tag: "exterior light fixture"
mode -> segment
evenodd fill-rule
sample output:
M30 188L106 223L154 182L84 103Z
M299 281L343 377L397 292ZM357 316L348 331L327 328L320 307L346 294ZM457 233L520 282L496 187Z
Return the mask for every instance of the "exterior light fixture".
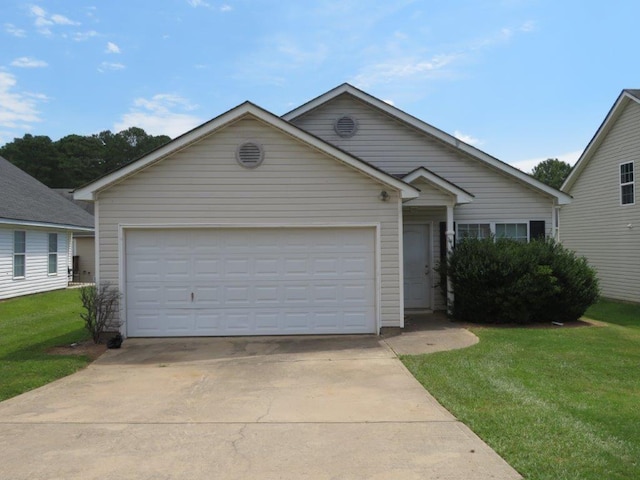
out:
M390 197L390 196L387 191L383 190L384 191L381 191L379 195L379 199L384 202L388 201Z

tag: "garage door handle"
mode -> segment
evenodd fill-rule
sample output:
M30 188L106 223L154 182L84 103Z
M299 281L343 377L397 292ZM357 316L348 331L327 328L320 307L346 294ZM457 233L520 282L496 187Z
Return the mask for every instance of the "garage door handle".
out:
M194 299L194 294L195 293L191 292L191 300L193 303Z

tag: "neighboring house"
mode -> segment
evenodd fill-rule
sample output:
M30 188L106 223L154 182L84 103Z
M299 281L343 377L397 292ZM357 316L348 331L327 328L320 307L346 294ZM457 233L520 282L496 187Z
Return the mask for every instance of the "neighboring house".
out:
M279 118L247 101L141 158L76 191L75 199L96 201L96 223L99 255L97 279L118 286L123 294L121 306L122 331L129 336L244 335L268 334L377 333L381 327L403 327L405 309L431 310L445 307L438 293L435 267L453 244L455 236L496 234L523 240L556 233L556 209L571 197L547 186L520 171L346 83Z
M640 203L635 180L640 170L640 90L623 90L561 188L573 197L571 204L563 206L561 212L561 239L564 245L585 257L598 273L602 295L607 298L636 302L640 302Z
M93 283L95 280L95 236L93 231L89 232L77 232L73 234L72 244L73 266L73 270L72 281L76 283ZM73 195L73 189L52 189L67 199L73 202L93 216L94 214L94 203L86 201L74 200Z
M56 193L0 156L0 299L8 298L67 287L72 266L71 238L74 232L93 232L93 217L85 211Z

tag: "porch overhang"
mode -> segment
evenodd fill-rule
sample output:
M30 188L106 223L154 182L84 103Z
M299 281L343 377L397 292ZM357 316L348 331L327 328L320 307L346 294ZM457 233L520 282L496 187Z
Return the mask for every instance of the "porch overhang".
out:
M452 197L455 205L467 204L473 202L474 196L470 193L453 183L423 167L420 167L402 177L402 180L407 183L412 184L419 182L423 182L434 188L436 190Z

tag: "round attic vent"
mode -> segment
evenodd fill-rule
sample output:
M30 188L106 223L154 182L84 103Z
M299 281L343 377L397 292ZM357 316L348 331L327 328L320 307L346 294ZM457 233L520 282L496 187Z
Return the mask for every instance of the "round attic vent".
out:
M264 158L264 153L261 146L252 142L246 142L239 146L236 153L236 159L240 165L246 168L256 168L261 164Z
M345 138L351 137L356 133L358 126L356 121L353 117L349 116L342 116L336 120L334 125L334 129L339 136Z

